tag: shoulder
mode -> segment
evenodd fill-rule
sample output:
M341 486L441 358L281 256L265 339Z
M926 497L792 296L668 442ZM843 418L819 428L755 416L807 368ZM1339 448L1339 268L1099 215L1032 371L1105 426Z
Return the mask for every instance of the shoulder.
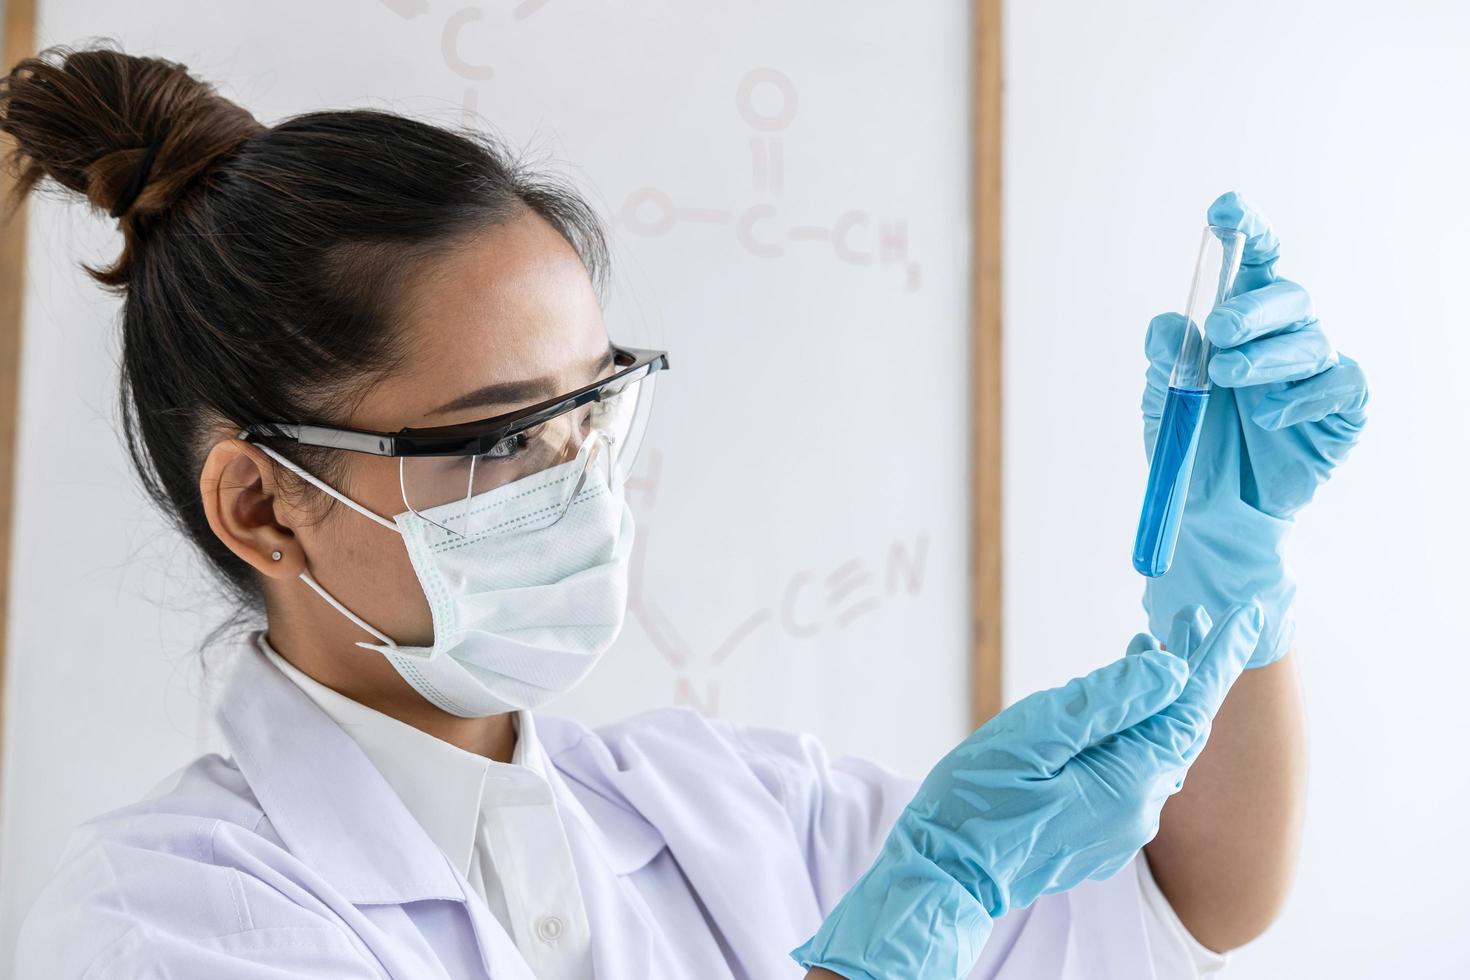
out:
M669 706L644 711L617 722L592 728L570 718L537 715L537 729L546 752L560 769L569 765L584 769L589 763L623 771L641 767L675 768L696 767L707 773L735 768L755 775L767 791L784 799L803 796L834 784L864 783L878 789L895 789L911 795L918 782L869 760L851 756L833 758L820 738L807 732L706 717L686 706Z
M17 976L60 977L94 975L101 963L118 964L167 947L171 941L187 944L223 936L247 936L278 906L283 919L294 919L284 898L241 872L232 859L217 857L217 849L235 853L241 840L254 839L258 849L280 847L243 775L231 760L213 753L198 757L163 779L138 801L95 816L72 829L57 867L23 920L16 951Z
M103 872L99 859L130 860L134 855L159 854L187 862L211 863L212 843L220 823L253 833L263 821L264 814L241 771L228 759L214 753L200 756L166 776L137 801L94 816L75 827L66 843L57 871L57 880Z
M644 711L617 722L592 728L570 718L537 715L537 730L548 755L559 764L595 759L624 771L641 766L672 766L735 767L768 773L773 766L809 766L815 761L825 761L825 753L818 738L809 734L743 724L705 716L686 706L667 706Z
M832 757L821 740L813 734L774 727L707 718L686 707L666 707L643 712L619 722L594 729L562 717L536 721L554 766L603 794L628 799L631 792L656 785L663 794L686 797L687 811L716 796L723 801L743 801L753 807L776 807L813 866L832 869L834 880L849 883L876 852L884 835L917 788L917 781L869 760L850 756ZM629 808L640 809L651 794L635 792Z
M779 728L745 724L706 716L688 707L675 705L649 709L615 722L591 727L570 717L536 714L536 726L544 747L553 758L568 752L586 751L589 742L614 752L665 746L695 752L733 753L745 758L773 754L808 754L820 751L820 741L813 735Z

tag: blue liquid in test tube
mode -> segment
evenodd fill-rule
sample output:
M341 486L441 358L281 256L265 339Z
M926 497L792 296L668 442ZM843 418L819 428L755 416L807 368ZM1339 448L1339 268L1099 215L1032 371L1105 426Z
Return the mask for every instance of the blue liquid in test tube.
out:
M1148 480L1133 556L1134 567L1145 576L1156 577L1167 571L1172 560L1191 476L1202 421L1209 397L1208 389L1203 391L1170 387L1167 394Z
M1172 371L1150 467L1132 558L1135 570L1151 578L1165 574L1172 563L1210 393L1208 362L1213 349L1202 328L1210 311L1231 296L1246 236L1238 230L1208 226L1204 233L1185 312L1185 330L1179 354Z

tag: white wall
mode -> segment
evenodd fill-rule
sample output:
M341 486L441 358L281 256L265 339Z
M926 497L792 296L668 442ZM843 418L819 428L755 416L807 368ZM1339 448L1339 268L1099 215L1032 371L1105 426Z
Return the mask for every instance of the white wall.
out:
M87 0L41 0L40 43L76 43L98 33L118 37L127 50L180 60L268 122L305 110L366 104L458 123L462 104L584 188L615 234L617 282L607 317L615 338L672 351L630 499L639 520L636 595L628 627L601 667L555 709L596 721L679 700L727 717L817 731L834 751L860 753L918 774L963 735L967 715L966 496L968 235L967 8L934 4L894 22L883 2L692 4L670 0L469 5L410 0L209 4L155 0L106 7ZM0 950L4 950L75 823L135 798L213 740L199 713L199 670L191 648L222 611L200 587L189 550L141 500L114 431L116 303L87 281L77 262L110 260L120 244L111 221L47 198L32 207L5 734ZM649 234L664 199L680 209L669 228ZM872 723L897 704L907 707L903 725Z
M1463 293L1470 247L1464 228L1465 179L1470 172L1470 7L1453 1L1397 3L1243 0L1228 4L1028 0L1007 4L1006 188L1007 694L1014 697L1113 658L1143 622L1129 556L1145 472L1137 419L1144 328L1152 313L1181 306L1204 209L1217 194L1232 187L1259 201L1283 237L1281 272L1312 289L1320 318L1339 346L1363 363L1374 388L1371 418L1358 451L1300 519L1292 554L1300 577L1300 656L1311 726L1309 815L1298 884L1282 921L1236 957L1235 977L1433 978L1470 976L1462 888L1470 869L1465 833L1470 793L1462 752L1470 742L1465 591L1467 446L1459 377L1468 357Z

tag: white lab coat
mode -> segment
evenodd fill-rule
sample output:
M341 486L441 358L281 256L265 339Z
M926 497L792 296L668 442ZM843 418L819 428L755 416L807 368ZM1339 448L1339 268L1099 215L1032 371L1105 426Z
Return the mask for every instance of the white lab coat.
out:
M55 874L23 922L16 960L20 980L57 980L149 977L254 980L286 977L532 980L532 973L505 930L350 737L249 643L237 651L215 709L230 754L205 754L164 780L144 800L93 818L75 830ZM858 759L829 760L811 737L706 720L686 709L662 709L595 731L571 721L537 713L539 741L571 846L593 938L593 963L599 979L687 977L692 958L705 979L801 977L788 952L806 938L871 860L916 783ZM972 976L979 978L1155 978L1194 977L1201 952L1174 919L1160 929L1157 892L1141 858L1107 881L1088 883L1000 918Z

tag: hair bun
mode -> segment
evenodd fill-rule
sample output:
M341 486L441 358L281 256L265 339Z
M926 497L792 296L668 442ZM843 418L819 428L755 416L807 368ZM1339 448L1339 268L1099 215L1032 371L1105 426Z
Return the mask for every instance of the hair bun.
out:
M156 214L173 204L194 179L247 138L266 129L247 111L216 93L213 87L191 76L184 65L159 58L130 56L105 44L80 50L58 44L19 62L0 82L0 129L16 141L8 163L17 180L16 204L47 175L116 218Z

